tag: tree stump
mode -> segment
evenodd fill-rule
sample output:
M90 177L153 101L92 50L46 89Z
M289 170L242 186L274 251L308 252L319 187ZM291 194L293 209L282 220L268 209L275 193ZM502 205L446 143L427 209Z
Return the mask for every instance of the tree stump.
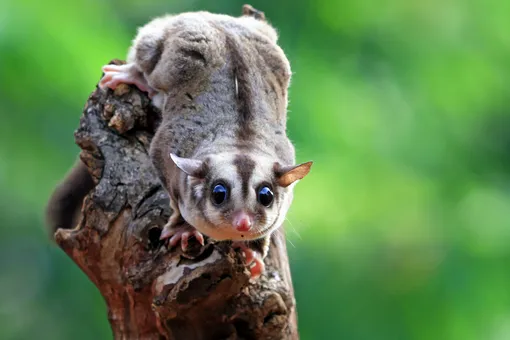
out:
M168 249L159 238L163 226L170 215L169 198L159 181L148 155L151 139L160 121L160 113L151 105L148 97L136 88L123 84L114 91L103 91L97 88L88 99L74 138L82 150L80 156L94 180L95 186L84 199L81 214L75 229L58 229L55 235L56 242L88 276L101 292L108 309L108 316L115 339L299 339L294 296L289 267L283 227L272 236L269 254L265 260L266 272L252 283L240 252L234 250L229 242L215 242L208 239L202 248L195 241L192 253L184 253L179 249Z

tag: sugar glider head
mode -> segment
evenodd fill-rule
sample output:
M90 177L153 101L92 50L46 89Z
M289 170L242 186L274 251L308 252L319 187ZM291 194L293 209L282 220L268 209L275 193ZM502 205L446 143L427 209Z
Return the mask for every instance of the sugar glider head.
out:
M180 195L178 203L181 214L184 219L202 233L216 240L254 240L264 237L272 232L282 224L292 200L292 189L295 183L306 176L310 170L312 162L295 165L282 165L266 157L247 154L221 154L210 156L203 160L182 158L172 154L171 158L178 168L184 173L181 177L180 188Z

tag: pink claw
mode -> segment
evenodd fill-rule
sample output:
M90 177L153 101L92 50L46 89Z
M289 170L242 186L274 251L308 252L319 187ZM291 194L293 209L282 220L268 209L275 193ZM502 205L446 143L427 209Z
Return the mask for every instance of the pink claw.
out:
M244 257L247 264L251 264L256 256L256 252L251 249L247 248L243 248L245 249L242 249L243 257Z
M265 265L262 258L260 253L252 249L248 248L244 242L235 242L233 245L234 249L241 249L244 258L249 270L250 270L251 278L254 279L258 278L265 270Z
M132 84L138 87L141 91L146 92L153 93L154 91L148 85L146 80L141 73L137 71L133 64L127 64L123 65L106 65L101 68L105 74L101 80L100 79L99 85L102 89L109 88L113 90L122 83L128 84Z
M200 232L196 231L195 230L194 235L195 237L199 243L203 246L204 246L205 242L203 235Z
M172 228L167 228L167 226L165 226L162 231L160 236L160 240L163 240L168 238L174 235L174 230L170 229Z
M187 224L184 224L176 226L171 226L167 225L164 227L160 237L160 240L166 239L170 238L169 243L170 247L174 247L178 245L179 241L181 244L181 250L186 251L189 244L189 239L194 236L202 246L205 244L203 235L199 231L192 227Z
M259 253L255 252L257 255L253 260L249 266L249 269L251 274L251 278L254 279L258 278L264 271L265 269L265 265L262 259L261 258Z
M127 69L129 67L125 67L127 66L127 64L121 65L108 64L110 65L104 65L102 68L103 72L112 71L116 72L120 72Z
M190 235L190 233L188 232L183 232L181 235L181 249L185 252L188 246L188 239Z

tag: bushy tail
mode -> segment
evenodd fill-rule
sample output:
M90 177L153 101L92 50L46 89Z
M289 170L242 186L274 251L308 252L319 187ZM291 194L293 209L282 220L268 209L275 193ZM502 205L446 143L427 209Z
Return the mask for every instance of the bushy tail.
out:
M56 188L50 198L46 210L46 223L52 235L60 228L67 229L74 228L81 210L84 197L88 194L95 184L84 163L79 158L66 177Z

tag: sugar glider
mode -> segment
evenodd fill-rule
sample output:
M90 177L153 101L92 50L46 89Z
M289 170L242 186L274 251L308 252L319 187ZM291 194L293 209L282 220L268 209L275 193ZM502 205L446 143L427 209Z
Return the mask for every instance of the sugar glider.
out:
M148 93L162 113L162 121L151 143L150 156L162 183L168 192L173 213L161 233L161 239L168 239L171 246L179 244L185 249L191 236L203 244L205 235L215 240L233 240L235 246L243 249L252 277L262 274L271 233L282 225L292 200L294 184L309 173L312 162L296 164L294 147L286 135L287 94L291 73L289 61L277 43L277 32L266 21L263 13L245 4L242 17L235 17L205 12L193 12L158 17L139 29L129 51L126 65L104 65L100 87L114 89L121 83L133 84Z

